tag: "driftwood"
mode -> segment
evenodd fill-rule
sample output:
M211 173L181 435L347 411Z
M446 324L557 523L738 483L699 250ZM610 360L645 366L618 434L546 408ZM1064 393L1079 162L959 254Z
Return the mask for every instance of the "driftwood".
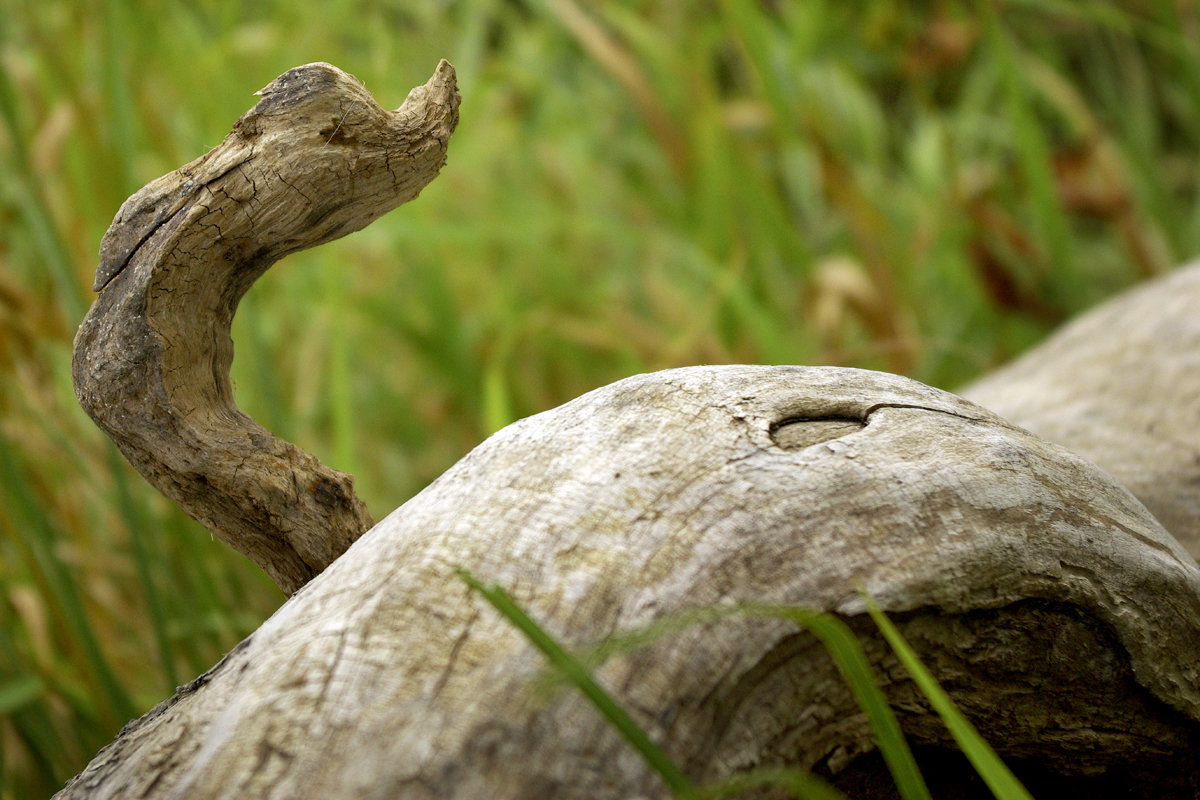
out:
M73 376L79 402L143 476L216 535L258 563L289 594L336 559L373 522L364 504L354 495L351 477L322 465L316 458L273 435L234 406L228 374L233 352L229 328L238 303L253 282L281 257L355 231L419 193L445 162L448 139L458 120L458 99L453 68L444 60L426 85L414 89L398 111L384 111L354 78L328 64L310 64L288 71L260 91L263 99L239 119L221 146L150 184L126 200L102 241L94 289L102 293L83 322L75 340Z
M788 603L839 614L859 634L935 790L972 796L948 736L863 615L862 588L889 613L960 706L1035 790L1193 797L1200 788L1200 568L1124 487L1090 463L959 397L889 374L847 369L791 367L695 367L629 378L503 429L360 538L219 664L126 728L59 797L614 798L665 796L665 787L578 695L564 691L545 697L533 688L544 659L456 577L457 567L501 585L567 645L584 645L694 608L737 603ZM810 635L779 621L740 619L688 629L607 661L598 676L696 782L752 765L785 764L818 770L859 794L881 797L885 783L867 726L828 657ZM131 270L152 270L135 256L96 302L101 309ZM198 451L187 478L202 485L206 463ZM153 414L165 394L148 379ZM83 381L111 379L93 363Z
M887 374L827 368L701 367L630 378L502 430L369 532L209 673L130 727L67 790L63 797L660 797L664 790L593 711L569 693L543 703L530 687L544 661L509 625L468 593L453 571L460 566L504 586L555 634L578 646L696 606L733 602L789 602L855 619L914 741L936 748L947 738L861 619L860 585L897 618L936 672L1001 752L1051 772L1164 778L1195 786L1200 710L1200 570L1125 490L1089 463L951 395ZM871 750L870 736L831 664L810 637L782 624L726 622L673 637L606 665L601 677L697 780L755 764L784 762L835 771Z
M1200 267L1200 263L1182 269L1113 299L1079 318L1028 354L962 391L963 395L990 408L1048 440L1055 441L1094 461L1123 483L1194 556L1200 559Z

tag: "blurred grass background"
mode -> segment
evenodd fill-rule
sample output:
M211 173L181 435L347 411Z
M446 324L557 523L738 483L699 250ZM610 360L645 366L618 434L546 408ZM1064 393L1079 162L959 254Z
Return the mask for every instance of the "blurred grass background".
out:
M0 798L45 797L78 771L120 726L210 666L283 600L270 581L143 484L75 404L69 380L70 339L88 304L99 239L126 195L218 144L259 88L292 65L326 59L357 75L385 106L394 107L446 57L456 65L465 104L446 168L420 198L352 237L288 259L254 286L235 321L234 385L240 406L270 429L356 476L361 495L381 518L500 426L632 373L701 362L828 363L887 369L950 388L1028 347L1069 316L1200 251L1200 42L1195 4L1186 0L1107 2L865 2L489 0L397 1L0 0Z

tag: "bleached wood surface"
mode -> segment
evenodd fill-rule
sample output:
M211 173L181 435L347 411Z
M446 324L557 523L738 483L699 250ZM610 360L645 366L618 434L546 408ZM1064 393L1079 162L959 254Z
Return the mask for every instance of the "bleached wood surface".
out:
M1200 698L1200 575L1194 562L1125 490L1088 463L952 395L891 375L856 370L791 367L698 367L629 378L503 429L361 538L207 675L127 729L61 797L615 798L664 796L663 786L582 700L567 691L545 700L530 689L543 660L512 628L457 581L456 566L507 587L530 612L570 645L581 645L696 606L744 601L793 603L842 614L861 633L914 742L943 746L947 739L863 618L855 587L864 586L895 617L930 665L998 749L1068 773L1123 767L1194 782ZM839 769L873 745L837 674L812 638L781 623L730 621L677 635L605 665L600 676L698 781L764 762Z
M1194 264L1122 294L1078 318L1026 355L962 390L962 394L1047 439L1063 445L1097 463L1129 488L1193 555L1200 558L1200 264Z

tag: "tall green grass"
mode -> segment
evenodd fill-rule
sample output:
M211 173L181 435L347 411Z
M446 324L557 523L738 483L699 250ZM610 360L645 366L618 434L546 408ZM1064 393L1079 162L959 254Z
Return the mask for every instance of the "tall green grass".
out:
M289 259L253 288L235 322L234 389L243 408L269 427L354 475L377 517L397 506L498 426L634 372L700 362L839 363L894 370L950 387L1022 350L1071 314L1196 252L1200 235L1200 58L1196 20L1177 2L858 3L725 1L693 5L565 0L464 0L448 3L168 0L0 1L0 587L0 797L45 795L75 772L127 720L212 663L282 600L268 580L173 509L128 469L76 406L69 383L70 339L88 303L98 241L122 200L144 183L216 145L269 79L295 64L326 59L356 74L386 105L394 106L446 56L457 65L465 103L444 173L415 202L349 239Z

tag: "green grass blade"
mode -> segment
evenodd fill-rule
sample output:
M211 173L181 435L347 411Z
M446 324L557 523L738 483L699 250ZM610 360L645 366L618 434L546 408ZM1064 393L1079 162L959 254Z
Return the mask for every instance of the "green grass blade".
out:
M496 586L486 586L465 570L458 570L459 577L472 589L477 592L526 636L546 657L553 667L565 676L639 753L645 761L662 779L677 798L699 798L697 791L679 769L634 721L617 701L593 679L588 669L568 652L520 608L504 590Z
M902 637L897 629L870 598L864 595L863 599L872 618L900 660L946 725L961 750L998 800L1033 800L1029 793L960 711Z
M89 304L76 277L70 252L56 223L42 186L31 164L26 145L27 132L21 124L21 110L18 106L17 94L5 70L0 70L0 121L3 127L0 138L6 134L9 141L9 157L0 162L13 174L6 175L24 233L28 236L49 272L54 286L59 295L64 317L73 324L82 318Z
M10 715L24 707L37 701L45 689L43 681L36 676L26 674L0 681L0 716Z
M11 737L0 750L0 768L11 756L8 750L23 749L35 766L37 774L43 781L59 783L69 774L70 764L64 764L64 743L58 736L44 697L46 686L38 677L25 674L11 674L12 654L6 651L0 659L0 716L11 733ZM0 649L11 651L11 646L0 637ZM0 790L0 796L5 798L22 795L5 794Z
M1074 275L1074 261L1070 227L1057 193L1046 136L1033 110L1026 73L1021 66L1016 47L994 13L988 13L988 27L989 43L1006 98L1008 112L1018 158L1018 166L1028 185L1039 225L1050 254L1051 264L1048 278L1051 286L1060 282L1062 276Z
M734 797L758 788L780 787L788 791L798 800L845 800L845 796L824 781L802 770L766 767L740 771L726 778L705 786L701 791L701 797L707 800L717 800L721 798Z
M511 395L503 358L496 358L489 363L483 377L482 386L482 420L483 430L489 433L497 431L514 421L515 416L510 399Z
M59 538L56 531L40 512L38 502L30 487L7 438L0 434L0 488L4 489L0 496L6 499L5 506L11 515L12 527L16 538L30 555L30 568L40 571L50 598L56 603L96 680L96 688L103 692L102 702L110 708L118 721L123 722L136 716L136 709L126 690L116 676L89 622L79 590L73 576L54 551L54 543Z
M794 621L818 638L831 656L868 720L882 755L901 795L904 800L931 800L931 796L897 720L875 678L865 654L853 633L845 623L833 616L797 608L782 607L772 610L775 615Z
M155 563L150 551L148 539L151 534L142 512L134 500L125 473L125 467L115 446L108 446L110 472L114 480L118 508L128 530L139 582L148 612L156 646L163 669L164 688L169 694L182 682L175 668L167 630L167 616L162 596L154 577Z
M356 415L353 402L350 339L345 321L353 317L348 301L348 289L345 284L345 276L337 271L327 269L322 274L325 302L322 310L327 315L326 332L328 343L328 361L326 365L326 382L329 400L329 409L332 426L334 459L337 468L352 473L361 472L356 457L355 437Z
M263 310L264 303L263 293L251 290L243 299L233 323L233 336L236 354L233 374L235 397L240 407L278 437L288 441L294 440L298 414L285 398L280 366L276 361L277 348L261 320L270 313ZM249 364L249 369L238 374L243 364Z

